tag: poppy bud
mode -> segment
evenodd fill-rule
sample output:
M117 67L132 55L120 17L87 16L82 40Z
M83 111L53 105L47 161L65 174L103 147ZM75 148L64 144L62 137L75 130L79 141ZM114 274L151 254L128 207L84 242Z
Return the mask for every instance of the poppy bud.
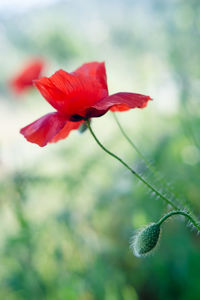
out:
M132 248L135 255L139 257L142 256L143 256L152 250L156 245L158 241L160 233L160 225L156 223L153 223L148 226L144 228L136 234L131 245Z

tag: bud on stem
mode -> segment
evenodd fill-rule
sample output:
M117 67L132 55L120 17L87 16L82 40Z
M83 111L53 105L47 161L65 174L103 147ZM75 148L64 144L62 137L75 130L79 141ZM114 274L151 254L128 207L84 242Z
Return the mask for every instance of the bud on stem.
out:
M143 256L151 251L156 245L158 241L160 233L160 225L156 224L158 223L153 223L148 226L142 229L135 237L131 246L132 246L134 253L137 257Z
M184 211L172 211L162 217L157 223L153 223L147 226L137 233L133 239L131 246L135 255L139 257L144 256L154 249L158 242L160 234L160 226L170 217L174 215L182 215L187 218L192 222L192 216Z

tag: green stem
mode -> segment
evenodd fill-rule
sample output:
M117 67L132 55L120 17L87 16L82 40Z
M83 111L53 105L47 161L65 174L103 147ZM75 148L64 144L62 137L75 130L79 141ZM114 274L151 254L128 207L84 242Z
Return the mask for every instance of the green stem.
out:
M192 216L185 212L179 210L179 209L173 202L163 195L153 186L149 183L143 178L125 162L119 157L104 147L103 145L98 139L92 129L89 121L87 119L86 123L89 130L91 134L99 146L108 154L117 160L123 165L134 175L150 189L158 196L162 199L168 204L172 206L177 211L173 211L164 216L158 223L160 225L169 217L176 214L180 214L183 215L189 219L191 223L195 226L198 231L200 232L200 225Z
M186 212L184 211L172 211L170 212L162 217L162 218L156 223L160 226L165 220L174 215L182 215L189 219L190 222L196 227L199 232L200 230L200 224L194 220L192 216Z
M99 146L108 154L117 160L123 165L134 175L150 189L158 196L162 199L168 204L172 206L173 208L177 210L179 209L173 202L163 195L153 186L149 183L140 175L134 170L125 162L119 157L104 147L98 139L92 129L89 121L86 121L86 123L91 134Z
M122 134L125 138L138 154L149 168L151 169L153 168L149 162L140 151L134 143L128 136L122 127L117 116L115 112L112 113L115 120Z
M157 179L161 182L170 193L174 194L174 193L167 184L164 179L160 176L158 172L145 157L140 151L133 141L132 141L126 133L121 125L117 116L115 112L112 112L113 116L121 132L124 137L133 148L138 154L140 157L144 162L147 168L149 168Z

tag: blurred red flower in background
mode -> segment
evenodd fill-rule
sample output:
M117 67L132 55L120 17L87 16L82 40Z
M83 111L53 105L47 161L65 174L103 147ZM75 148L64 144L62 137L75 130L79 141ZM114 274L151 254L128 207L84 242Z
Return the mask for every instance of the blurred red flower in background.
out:
M33 86L33 81L37 79L41 76L42 71L44 67L44 63L42 59L32 59L16 76L12 79L10 83L11 87L15 93L20 94L22 93L29 88Z
M72 73L65 72L64 70L59 70L49 78L45 77L35 81L35 85L42 95L57 111L46 115L25 127L20 131L29 142L35 143L42 147L51 142L56 142L67 137L71 130L78 129L84 121L94 117L98 117L104 115L108 110L117 111L122 111L134 108L144 108L151 97L139 94L122 92L109 96L108 91L105 64L96 62L83 64L83 65Z

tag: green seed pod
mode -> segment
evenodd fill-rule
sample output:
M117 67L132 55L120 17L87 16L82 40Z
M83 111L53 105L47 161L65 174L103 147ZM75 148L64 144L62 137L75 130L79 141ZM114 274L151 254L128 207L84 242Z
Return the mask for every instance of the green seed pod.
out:
M143 256L152 250L156 245L158 241L160 233L160 225L156 223L153 223L144 228L140 231L138 233L134 238L132 243L131 246L135 255L139 257L142 256Z

